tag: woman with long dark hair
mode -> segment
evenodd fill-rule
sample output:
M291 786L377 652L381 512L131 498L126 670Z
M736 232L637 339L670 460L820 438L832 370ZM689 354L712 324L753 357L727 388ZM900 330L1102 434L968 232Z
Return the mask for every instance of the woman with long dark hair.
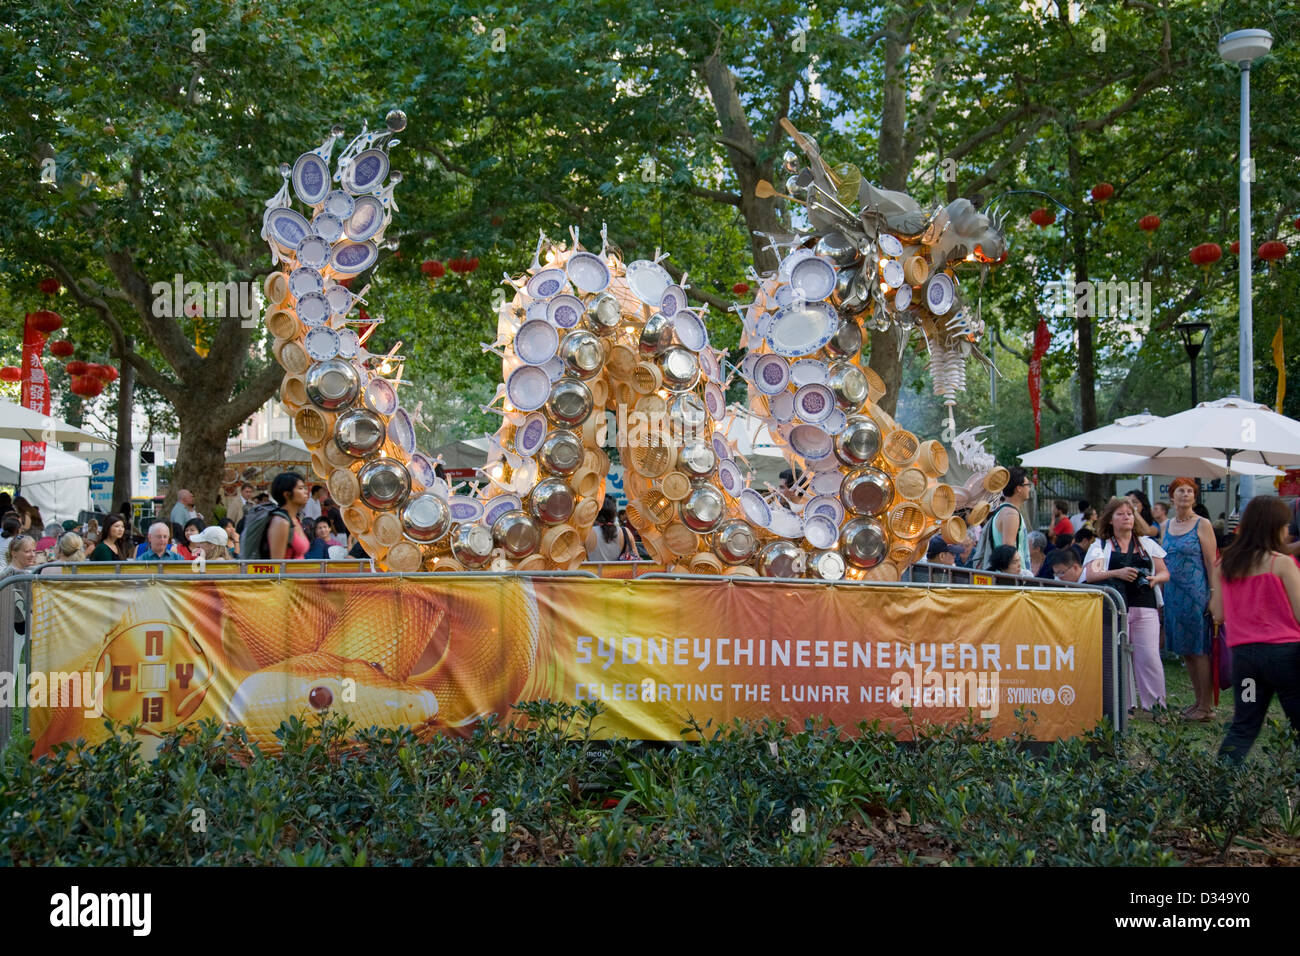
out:
M617 500L608 496L603 503L595 523L590 531L586 541L588 560L594 562L612 562L626 559L620 556L635 551L635 546L630 542L627 529L622 527L617 518Z
M106 517L102 534L99 542L91 553L89 561L121 561L128 560L131 554L125 518L120 514L111 514Z
M1261 496L1249 500L1232 543L1222 553L1209 607L1215 621L1224 624L1224 639L1232 651L1234 715L1218 754L1237 764L1244 760L1259 733L1273 697L1276 693L1293 731L1300 730L1300 570L1287 552L1286 529L1291 515L1285 503L1275 496Z
M276 476L272 483L270 492L276 506L269 519L266 531L266 538L270 560L301 559L305 557L310 545L310 541L301 524L299 516L310 495L310 490L301 475L293 472L286 472ZM249 555L247 559L256 557Z

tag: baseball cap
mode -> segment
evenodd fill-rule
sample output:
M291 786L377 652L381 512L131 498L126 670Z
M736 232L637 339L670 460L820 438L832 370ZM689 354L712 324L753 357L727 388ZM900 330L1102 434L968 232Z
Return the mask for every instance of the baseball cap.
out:
M221 547L228 546L229 539L225 530L215 525L210 525L200 532L191 533L187 539L192 543L206 543Z

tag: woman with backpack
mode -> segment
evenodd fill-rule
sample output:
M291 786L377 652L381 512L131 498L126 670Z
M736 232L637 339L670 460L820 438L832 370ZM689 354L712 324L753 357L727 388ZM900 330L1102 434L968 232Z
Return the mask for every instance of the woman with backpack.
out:
M276 476L271 485L271 496L276 506L268 518L265 533L267 557L272 560L288 560L305 558L310 545L310 539L303 529L300 518L300 513L310 497L310 489L300 474L288 472Z
M586 547L589 561L596 562L635 561L638 557L635 544L628 529L622 526L617 519L617 501L612 497L607 497L586 540Z
M1031 566L1026 525L1021 508L1029 498L1034 484L1025 469L1019 466L1009 468L1009 479L1002 493L1002 500L982 526L974 566L984 570L990 570L993 552L1002 545L1012 546L1018 554L1022 568Z

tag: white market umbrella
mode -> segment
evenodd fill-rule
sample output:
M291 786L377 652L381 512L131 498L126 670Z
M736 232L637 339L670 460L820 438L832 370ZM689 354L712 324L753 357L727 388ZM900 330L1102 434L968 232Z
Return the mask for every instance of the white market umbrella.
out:
M34 442L90 442L113 445L110 440L88 432L55 418L12 403L0 402L0 438Z
M1148 456L1128 453L1104 453L1084 451L1089 444L1123 438L1140 426L1160 421L1161 417L1143 413L1118 419L1113 423L1037 449L1019 457L1023 466L1033 468L1052 468L1098 474L1139 474L1126 466L1145 460Z

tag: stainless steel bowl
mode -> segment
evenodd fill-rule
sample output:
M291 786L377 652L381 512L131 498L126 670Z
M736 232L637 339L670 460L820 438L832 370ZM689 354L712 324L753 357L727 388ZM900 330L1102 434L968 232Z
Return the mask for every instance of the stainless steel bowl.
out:
M594 405L594 398L590 389L585 383L578 379L566 376L556 381L552 386L550 395L545 405L545 413L552 421L561 426L572 427L582 424L590 414Z
M475 570L483 568L491 560L494 544L492 532L485 525L474 523L465 523L457 526L452 532L451 545L452 554L465 568Z
M863 343L862 329L854 319L842 319L838 330L835 335L825 347L826 354L833 360L850 360L860 353Z
M519 560L535 553L540 545L541 529L536 520L522 510L510 510L501 515L492 526L492 536L495 544L503 550L506 556L513 560Z
M722 522L714 532L711 542L711 546L715 554L727 565L740 565L749 561L757 549L758 543L752 527L745 520L733 519Z
M674 346L667 349L661 357L660 362L665 387L670 391L683 392L693 388L700 378L700 366L697 356L686 348L679 346Z
M850 520L840 530L840 550L846 560L856 568L867 569L879 564L888 551L884 528L878 521L868 517L858 517Z
M305 385L308 398L319 408L333 411L350 405L355 402L361 391L361 376L357 368L348 361L336 358L315 363L309 368L305 377Z
M872 419L862 416L853 416L835 438L835 454L841 462L852 467L869 464L877 455L881 446L881 436L879 428Z
M541 481L533 488L529 504L532 516L545 525L555 525L563 523L572 516L576 502L574 492L562 478L549 478Z
M586 331L575 330L566 334L561 341L558 354L564 365L566 373L584 381L593 378L599 374L605 364L605 353L596 335Z
M451 522L449 509L446 501L431 494L424 494L410 500L403 509L401 517L404 535L407 539L418 544L426 544L436 542L449 532Z
M841 483L841 498L846 508L852 513L859 516L880 514L889 506L893 493L893 484L891 479L884 471L865 465L856 468L846 474Z
M824 550L815 552L807 559L808 576L823 580L841 580L845 577L846 564L844 556L838 550Z
M585 454L585 448L580 437L573 432L561 429L557 429L548 434L538 453L541 463L547 471L553 474L567 477L575 473L581 465Z
M684 392L680 395L675 395L668 405L668 416L673 425L686 440L703 436L704 428L709 422L709 410L704 407L704 402L693 392Z
M869 397L869 387L866 375L859 367L847 362L836 362L829 367L827 383L835 396L837 405L842 409L848 411L857 411Z
M684 446L678 456L677 467L693 478L705 478L713 473L717 465L717 457L710 443L703 441L692 441Z
M409 471L401 461L391 458L380 458L369 462L361 468L358 474L361 498L368 505L377 510L389 510L400 506L410 494L411 482Z
M589 304L584 315L584 321L588 328L600 335L610 335L617 331L621 323L621 311L618 299L612 293L604 292L594 297Z
M757 560L757 570L761 576L789 578L803 577L806 565L805 551L787 540L777 540L768 543L759 552Z
M842 314L852 316L860 314L870 306L872 299L872 283L874 276L868 277L864 271L860 271L853 278L848 291L837 305Z
M351 409L338 416L334 425L333 437L338 448L348 455L357 458L366 458L378 453L384 442L386 435L386 429L383 419L375 413L365 409Z
M694 487L686 499L681 502L680 507L681 519L686 526L697 533L706 534L715 530L725 516L725 505L721 492L709 484L699 484Z
M861 254L857 248L848 238L841 234L832 232L825 235L820 238L814 248L816 254L830 260L836 267L845 267L854 264L861 258Z
M639 341L639 351L643 358L652 358L661 355L672 343L675 327L671 319L661 313L655 313L647 321L642 330Z

